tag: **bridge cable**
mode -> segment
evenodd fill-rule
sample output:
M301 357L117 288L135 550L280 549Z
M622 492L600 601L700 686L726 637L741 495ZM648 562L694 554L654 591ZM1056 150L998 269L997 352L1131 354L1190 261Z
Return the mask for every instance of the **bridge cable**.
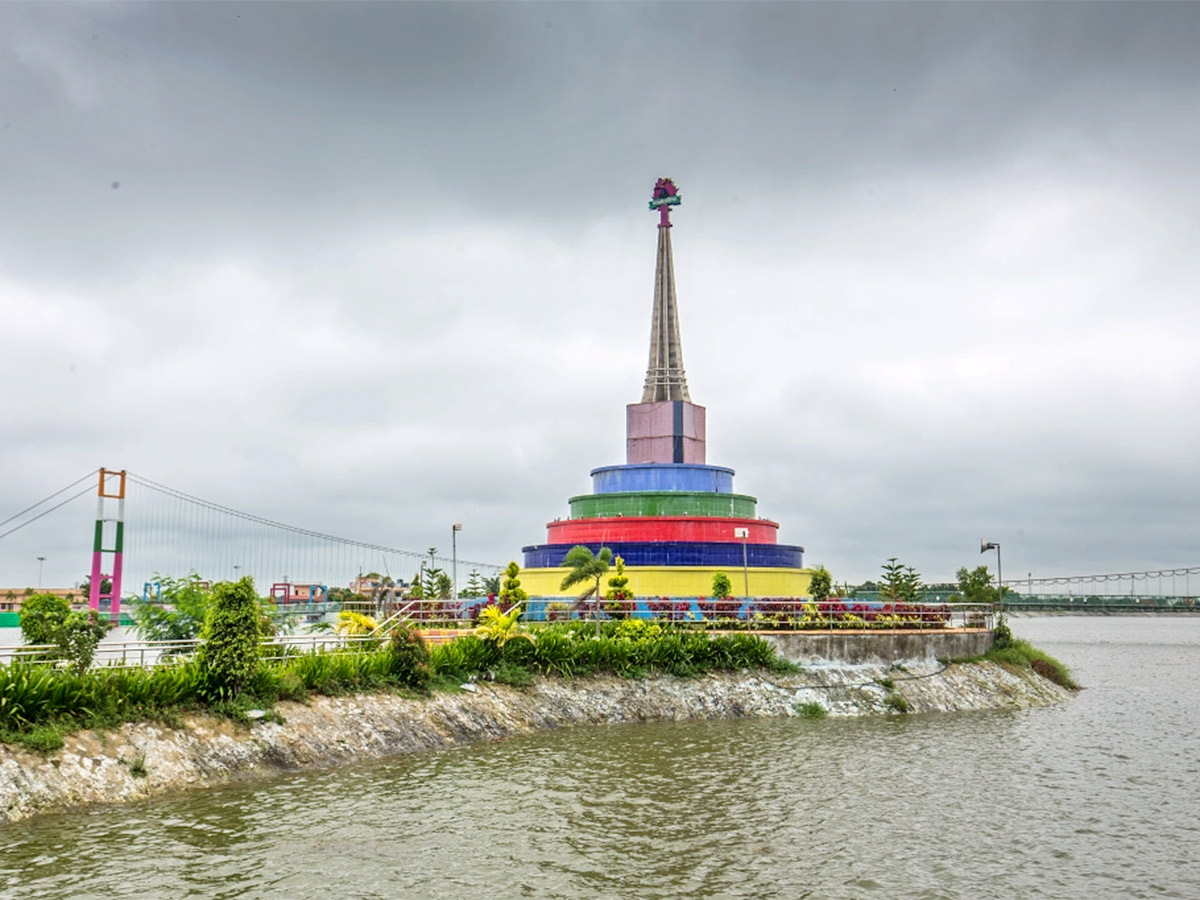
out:
M251 522L302 536L378 551L397 554L419 560L428 558L428 554L388 547L381 545L353 540L282 523L205 500L129 472L128 477L131 482L147 488L210 510L216 511ZM501 571L504 567L499 565L465 559L458 559L459 564ZM451 562L451 558L435 557L435 561L444 562Z
M61 494L96 475L99 470L95 469L65 487L21 511L0 522L0 527L4 526Z
M52 512L85 495L93 491L93 487L89 485L81 491L30 519L0 534L0 540L20 530Z

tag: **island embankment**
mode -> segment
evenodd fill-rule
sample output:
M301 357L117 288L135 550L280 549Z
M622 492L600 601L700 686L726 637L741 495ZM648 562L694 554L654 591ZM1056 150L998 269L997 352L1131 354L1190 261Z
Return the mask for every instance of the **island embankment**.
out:
M120 802L308 769L325 768L564 727L650 721L811 715L852 716L1026 708L1063 702L1073 693L1031 671L986 661L944 665L931 657L902 663L817 663L789 675L760 670L712 673L695 679L663 676L638 679L605 676L573 679L537 678L523 689L483 682L466 690L411 697L388 693L312 698L308 703L278 703L275 715L248 725L217 717L187 717L173 727L144 721L101 733L84 731L68 736L63 747L47 755L0 744L0 823L93 804Z

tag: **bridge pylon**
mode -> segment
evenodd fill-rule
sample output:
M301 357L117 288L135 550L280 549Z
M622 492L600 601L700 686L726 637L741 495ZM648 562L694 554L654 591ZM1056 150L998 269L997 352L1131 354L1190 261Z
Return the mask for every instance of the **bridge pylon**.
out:
M89 607L99 613L102 600L108 599L110 615L114 621L119 620L123 558L124 518L126 490L126 470L117 471L100 468L99 473L97 514L94 529L93 554L90 584ZM109 592L102 591L105 578L103 560L106 555L111 557L111 583ZM114 523L112 548L105 548L105 523ZM106 500L116 500L115 516L106 516L107 511ZM115 480L117 484L115 493L108 490L108 479Z

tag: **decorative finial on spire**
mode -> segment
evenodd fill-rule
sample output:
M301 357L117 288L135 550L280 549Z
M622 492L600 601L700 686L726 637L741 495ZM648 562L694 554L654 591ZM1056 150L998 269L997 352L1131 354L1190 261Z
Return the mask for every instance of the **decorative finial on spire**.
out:
M681 204L681 197L674 182L669 177L662 177L656 181L649 204L651 210L658 209L660 213L659 228L671 228L671 223L669 219L670 208Z

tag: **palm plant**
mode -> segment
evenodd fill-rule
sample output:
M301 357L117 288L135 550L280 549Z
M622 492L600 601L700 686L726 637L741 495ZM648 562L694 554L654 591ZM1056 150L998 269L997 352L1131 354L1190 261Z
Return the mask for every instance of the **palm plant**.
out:
M334 630L336 634L344 636L364 636L372 634L380 626L375 618L350 610L344 610L338 613L338 620Z
M594 596L597 637L600 631L599 616L599 606L601 595L601 580L608 570L612 559L612 552L608 547L602 547L598 554L593 554L589 547L576 544L565 556L562 565L572 570L562 579L560 590L565 590L578 584L594 580L594 584L589 586L579 597L575 604L575 608L589 596Z
M532 642L534 640L527 634L519 631L518 620L522 612L522 608L517 606L507 613L502 612L497 606L487 606L481 611L475 632L481 639L492 642L498 647L502 647L511 639L520 637Z

